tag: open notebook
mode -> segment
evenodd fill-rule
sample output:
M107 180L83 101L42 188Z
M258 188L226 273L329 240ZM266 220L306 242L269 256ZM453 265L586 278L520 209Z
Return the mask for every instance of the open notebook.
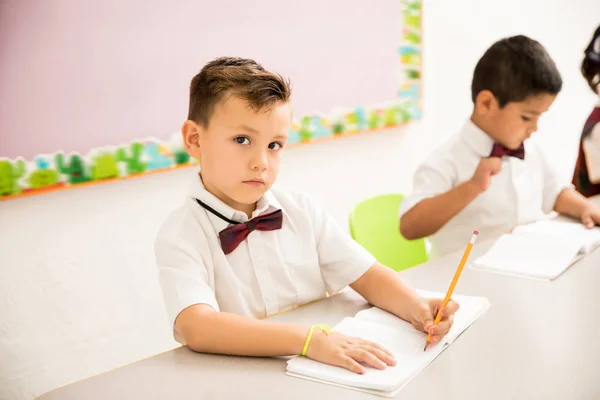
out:
M489 308L490 304L486 298L456 295L451 297L460 304L452 329L443 340L423 351L427 335L413 328L411 324L387 312L375 307L360 311L353 317L347 317L333 328L349 336L360 337L380 344L392 352L395 356L398 365L382 370L368 368L365 374L357 374L340 367L333 366L302 357L294 357L288 361L286 373L291 376L388 397L392 397L413 378L430 363ZM418 290L423 297L443 298L445 294Z
M502 235L485 254L473 261L471 268L509 275L547 280L552 280L556 278L582 257L600 245L600 227L589 229L580 223L560 219L558 220L543 220L515 228L511 234Z

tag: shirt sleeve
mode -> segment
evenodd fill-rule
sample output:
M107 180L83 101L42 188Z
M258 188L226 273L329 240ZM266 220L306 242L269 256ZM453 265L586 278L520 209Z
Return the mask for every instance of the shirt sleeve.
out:
M585 154L586 164L588 172L588 176L591 183L596 184L600 183L600 123L596 123L590 134L583 140L583 150Z
M413 190L411 194L403 199L400 205L399 212L399 217L401 217L407 212L423 200L429 198L442 194L452 189L455 183L455 168L451 163L440 160L439 155L429 159L418 167L413 178Z
M320 268L328 293L334 293L354 282L370 269L377 259L359 244L345 231L339 225L317 201L307 198L307 206L310 212L315 237Z
M169 321L174 331L175 340L182 341L175 329L175 321L180 312L190 306L197 304L205 304L211 306L215 311L219 311L218 305L214 291L211 285L209 274L202 257L198 246L193 246L190 239L199 241L197 230L186 229L186 222L183 217L180 221L174 220L168 220L161 228L154 245L155 254L159 280Z

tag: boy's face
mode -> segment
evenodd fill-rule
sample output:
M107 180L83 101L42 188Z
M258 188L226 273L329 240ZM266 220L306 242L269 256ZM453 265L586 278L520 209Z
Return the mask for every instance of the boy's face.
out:
M497 142L510 149L516 149L537 130L539 118L547 111L554 101L557 95L552 94L540 94L531 96L520 102L509 102L502 108L498 107L498 103L492 93L484 91L478 96L476 106L476 111L485 120L485 131Z
M286 143L291 125L291 105L287 103L276 104L269 109L253 111L247 102L235 96L229 96L225 102L216 105L207 129L192 121L186 121L182 130L185 146L192 157L199 158L202 179L206 189L231 207L247 213L252 212L258 199L271 187L277 178L283 147Z

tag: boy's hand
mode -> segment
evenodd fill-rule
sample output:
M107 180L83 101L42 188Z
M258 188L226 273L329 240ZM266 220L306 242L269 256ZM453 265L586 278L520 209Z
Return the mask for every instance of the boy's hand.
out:
M485 158L480 161L471 179L472 184L479 190L482 192L486 190L489 186L491 182L491 176L498 174L501 170L501 166L502 160L498 157L492 157L488 158Z
M582 213L581 218L582 223L588 228L592 228L596 225L600 225L600 208L593 204L589 204Z
M442 317L439 323L435 325L433 324L438 311L444 299L424 299L416 303L411 312L409 321L416 329L432 335L431 344L436 344L448 333L453 323L454 315L459 310L459 304L451 299L442 311Z
M361 374L365 373L365 368L359 362L377 369L384 369L388 366L396 365L396 362L391 352L379 345L359 338L349 337L338 332L332 331L327 333L315 330L308 348L306 355L308 358L328 364L342 367L354 372Z

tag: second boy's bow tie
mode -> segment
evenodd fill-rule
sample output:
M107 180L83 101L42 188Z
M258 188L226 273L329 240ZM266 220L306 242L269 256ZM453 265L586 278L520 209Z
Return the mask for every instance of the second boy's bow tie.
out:
M268 231L278 230L282 228L283 216L281 209L255 217L250 220L243 223L229 219L196 198L199 205L223 220L231 224L230 226L219 232L219 236L221 247L225 254L228 254L235 250L248 236L253 230Z
M489 157L501 157L505 155L508 156L515 157L519 159L524 160L525 154L524 143L519 148L514 150L508 149L499 143L495 143Z

